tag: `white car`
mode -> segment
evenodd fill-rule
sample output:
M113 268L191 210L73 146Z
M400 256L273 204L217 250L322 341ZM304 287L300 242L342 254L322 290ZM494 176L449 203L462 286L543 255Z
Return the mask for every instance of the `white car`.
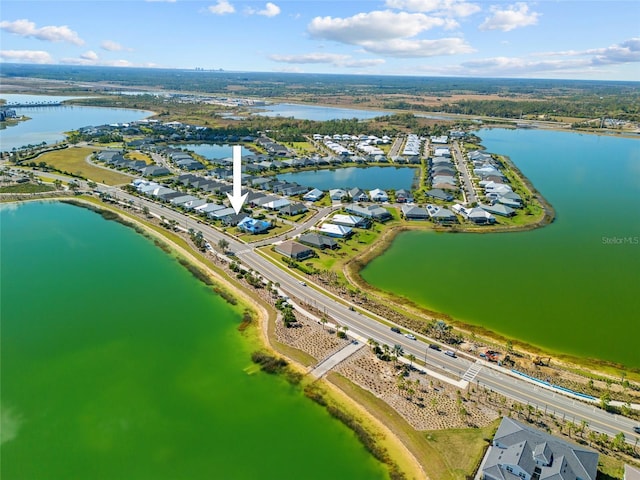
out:
M298 282L301 284L299 285L306 286L308 285L303 281Z
M408 333L404 335L406 336L405 337L412 340L416 340L416 337L413 335Z
M450 350L446 350L444 353L444 354L453 358L456 358L456 356L454 352Z

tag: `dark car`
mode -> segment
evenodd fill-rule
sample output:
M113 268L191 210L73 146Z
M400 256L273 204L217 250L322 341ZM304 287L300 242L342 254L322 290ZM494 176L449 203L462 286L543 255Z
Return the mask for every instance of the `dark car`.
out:
M634 432L640 434L640 426L636 426L634 427L633 428Z
M439 351L440 351L440 347L436 344L429 344L429 348Z
M401 333L401 330L397 327L391 327L391 331L395 332L396 333Z

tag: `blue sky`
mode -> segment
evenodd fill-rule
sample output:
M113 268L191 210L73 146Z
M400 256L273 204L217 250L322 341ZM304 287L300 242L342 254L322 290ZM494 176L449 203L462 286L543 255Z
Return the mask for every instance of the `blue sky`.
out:
M197 1L169 0L52 1L2 0L0 28L0 62L222 69L230 71L273 71L400 75L556 78L611 80L640 80L640 2L599 0L519 2L515 1L419 0L344 1L280 0L253 2L226 0Z

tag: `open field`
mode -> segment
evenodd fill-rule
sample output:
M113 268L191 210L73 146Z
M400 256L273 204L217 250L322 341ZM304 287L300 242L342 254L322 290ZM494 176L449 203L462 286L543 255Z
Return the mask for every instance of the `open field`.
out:
M91 148L79 147L73 147L67 149L50 152L43 154L36 159L37 163L44 162L54 168L62 172L66 172L84 177L93 181L110 185L115 185L129 183L133 177L110 170L94 166L86 162L86 157L92 154L93 150Z

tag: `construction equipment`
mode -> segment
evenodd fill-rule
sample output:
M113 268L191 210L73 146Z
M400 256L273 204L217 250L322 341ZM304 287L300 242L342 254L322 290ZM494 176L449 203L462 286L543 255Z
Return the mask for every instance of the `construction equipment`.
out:
M534 365L539 366L549 366L551 359L551 357L536 357L533 361Z

